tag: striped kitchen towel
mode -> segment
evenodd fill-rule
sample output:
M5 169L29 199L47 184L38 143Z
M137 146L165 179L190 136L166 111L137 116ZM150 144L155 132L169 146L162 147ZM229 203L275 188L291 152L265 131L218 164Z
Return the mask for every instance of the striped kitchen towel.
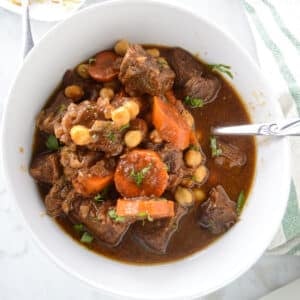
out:
M256 43L260 67L277 93L277 98L281 105L286 118L292 118L300 115L300 0L242 0ZM295 137L290 139L292 150L292 178L288 206L278 232L269 248L267 253L274 254L291 254L300 255L300 138Z

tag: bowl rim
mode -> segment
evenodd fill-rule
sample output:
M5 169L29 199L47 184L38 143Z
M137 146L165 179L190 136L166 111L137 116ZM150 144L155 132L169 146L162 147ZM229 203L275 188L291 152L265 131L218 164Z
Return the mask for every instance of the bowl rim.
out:
M94 4L76 12L62 22L55 25L36 43L34 48L29 53L22 64L17 71L15 79L11 85L8 96L4 102L2 124L1 129L0 144L4 145L7 122L7 111L10 104L9 100L16 83L18 79L22 74L23 65L27 64L36 51L39 51L39 45L56 31L75 18L79 15L84 16L97 7L108 6L114 6L131 4L142 5L149 5L164 6L170 9L186 13L191 15L220 33L227 39L243 54L265 81L266 77L262 73L254 59L250 55L240 44L236 39L217 25L213 20L209 20L205 17L198 15L189 8L179 3L171 3L160 0L110 0L103 2ZM116 293L113 289L108 288L100 282L96 282L86 278L71 267L67 265L60 259L58 255L54 254L33 230L27 221L25 215L20 207L17 203L16 198L15 189L9 175L9 168L6 157L7 153L3 146L1 149L2 168L4 176L4 181L15 203L18 210L24 221L25 225L31 234L34 240L47 255L60 269L76 278L101 291L103 294L111 296L119 296L128 297L132 299L140 299L139 295L135 295L131 293L125 294ZM203 290L193 294L186 294L186 297L193 298L203 296L215 291L227 285L247 271L260 257L271 242L279 227L276 227L273 232L265 243L260 252L246 264L237 272L229 277L221 283L217 284L209 289ZM284 146L282 149L286 163L286 172L289 176L286 178L285 193L285 203L282 199L282 204L281 217L277 221L279 226L285 211L288 200L289 186L287 183L291 177L291 164L290 145L288 139L284 139ZM162 299L181 299L182 296L170 295ZM278 103L277 108L278 116L284 117L282 111ZM145 294L145 299L153 299L146 296ZM167 264L172 264L172 261ZM144 268L144 265L139 266Z

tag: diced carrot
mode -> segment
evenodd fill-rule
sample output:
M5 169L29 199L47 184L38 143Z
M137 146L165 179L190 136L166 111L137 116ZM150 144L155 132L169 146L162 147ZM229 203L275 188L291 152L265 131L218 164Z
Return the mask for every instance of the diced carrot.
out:
M103 190L113 179L113 174L110 175L102 177L97 176L87 177L81 176L79 175L72 183L74 188L76 192L85 196L89 196L97 193Z
M118 216L131 217L148 216L154 219L156 219L174 216L174 202L163 199L153 200L138 200L134 199L132 200L122 199L118 199L116 208L116 212Z
M119 71L116 65L116 61L118 57L114 52L110 51L103 51L96 55L95 60L95 61L90 64L88 68L88 71L91 77L97 81L103 82L107 82L112 80L117 77Z
M124 155L120 159L115 174L114 179L116 188L120 194L124 197L153 196L160 197L165 190L168 182L168 174L166 168L166 166L158 155L158 154L151 150L147 150L135 149Z
M169 103L165 102L158 96L154 96L153 103L153 112L152 117L154 126L159 133L162 138L167 141L171 143L176 147L181 150L185 149L190 145L191 130L186 121L181 115L175 106Z

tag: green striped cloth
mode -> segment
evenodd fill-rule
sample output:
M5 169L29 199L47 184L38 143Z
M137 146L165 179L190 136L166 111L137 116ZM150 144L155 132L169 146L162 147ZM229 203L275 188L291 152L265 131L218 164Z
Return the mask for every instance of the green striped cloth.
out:
M292 118L300 115L300 0L241 0L243 5L255 38L260 65L263 72L273 86L286 118ZM290 192L288 206L278 232L268 250L269 254L289 254L300 255L300 147L300 138L291 138L292 156L292 175Z

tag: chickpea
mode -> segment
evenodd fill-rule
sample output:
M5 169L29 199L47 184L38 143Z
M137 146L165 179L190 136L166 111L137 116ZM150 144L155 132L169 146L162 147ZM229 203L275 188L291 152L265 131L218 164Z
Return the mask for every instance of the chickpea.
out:
M205 200L206 196L205 192L201 189L194 189L193 192L193 194L195 201L199 202L203 202Z
M89 131L90 130L86 127L81 125L76 125L71 128L70 133L71 138L75 144L80 145L86 145L90 143L92 139L91 138Z
M155 57L159 57L160 56L160 52L157 48L153 48L151 49L147 49L146 52L152 56Z
M127 51L128 47L129 47L129 43L128 41L123 39L123 40L118 41L115 45L114 48L115 53L121 56L124 56Z
M140 130L129 130L125 135L124 140L126 145L130 148L136 147L137 145L141 143L143 134L142 133Z
M192 205L193 205L194 201L192 192L188 189L180 186L179 185L176 189L174 196L176 201L182 206L184 207L188 207Z
M168 63L166 59L162 57L158 57L157 60L158 64L163 68L167 68L169 67Z
M185 162L187 166L191 167L195 167L199 166L202 160L202 156L200 152L199 151L190 149L185 154Z
M140 110L139 104L136 101L132 100L128 100L130 101L126 101L123 105L123 107L124 107L128 110L130 114L130 118L131 120L137 118L135 117L139 114Z
M83 78L86 79L88 79L90 76L88 70L88 64L80 64L77 68L76 70L78 75Z
M102 88L99 93L99 95L103 98L108 98L106 99L110 100L114 97L114 93L113 89L109 88Z
M193 177L196 182L200 183L204 181L208 174L208 172L207 168L203 165L202 165L198 167L195 172Z
M66 87L64 92L66 97L76 101L77 100L79 100L83 97L84 93L83 89L80 86L76 85L71 85Z
M154 129L150 134L150 139L152 142L158 144L163 142L161 141L163 141L161 137L156 129Z
M129 123L130 119L130 115L129 111L125 107L121 106L111 111L111 117L113 121L117 127L120 127Z

